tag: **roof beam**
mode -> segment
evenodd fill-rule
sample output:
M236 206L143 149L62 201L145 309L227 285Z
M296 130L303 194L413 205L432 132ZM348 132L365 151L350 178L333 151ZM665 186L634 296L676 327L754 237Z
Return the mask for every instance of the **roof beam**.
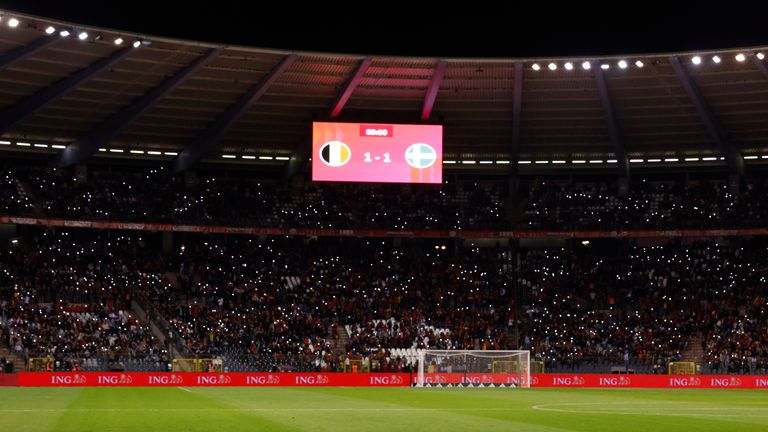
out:
M706 102L696 84L685 68L676 56L670 56L668 59L678 77L680 82L686 91L702 120L719 148L731 170L738 174L744 174L744 160L741 154L729 140L722 126L717 119Z
M61 38L57 36L51 35L39 38L26 45L15 48L1 55L0 56L0 70L3 70L17 62L22 60L30 56L53 43Z
M629 178L629 166L625 143L616 118L605 75L599 64L593 62L592 69L594 72L598 90L608 128L609 138L613 146L618 165L619 171L621 177Z
M421 121L427 121L430 117L438 93L442 82L447 65L446 60L439 60L436 65L427 91L425 96L421 116Z
M223 48L214 48L176 74L148 92L94 128L85 135L71 144L57 155L53 163L54 166L61 167L84 162L125 128L159 101L187 80L212 60L216 58L223 52Z
M217 144L223 137L232 125L261 97L265 94L270 87L297 58L297 55L293 54L287 56L247 92L240 97L237 102L230 106L193 141L172 161L173 172L177 174L190 168L200 160L214 150Z
M767 80L768 78L768 68L765 63L761 60L757 58L754 52L748 54L752 62L763 75Z
M510 153L510 164L509 168L511 177L517 176L519 168L520 127L521 121L522 96L523 84L523 74L524 66L523 62L518 61L514 63L513 101L512 136L509 149Z
M107 57L101 59L65 78L21 101L0 111L0 135L5 133L14 126L20 123L38 111L46 107L74 88L106 69L132 52L135 48L125 47L112 53Z
M333 103L330 112L330 119L336 119L343 109L346 103L351 96L370 66L372 59L370 58L364 58L359 63L354 73L347 82L342 92L337 97Z

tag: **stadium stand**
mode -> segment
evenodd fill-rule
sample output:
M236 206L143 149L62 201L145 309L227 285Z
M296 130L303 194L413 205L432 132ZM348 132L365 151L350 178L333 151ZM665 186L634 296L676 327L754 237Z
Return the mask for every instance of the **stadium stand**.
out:
M397 230L465 229L592 230L723 228L768 227L768 208L760 198L766 191L766 179L752 177L736 191L730 188L725 177L686 181L672 178L634 181L625 195L620 194L615 183L534 179L528 181L517 206L505 206L508 186L501 182L461 180L440 185L409 186L395 185L331 185L312 183L285 185L269 179L262 181L239 177L201 177L197 186L188 186L177 178L170 178L157 169L140 172L92 172L85 181L78 181L70 170L7 169L3 182L7 215L32 215L35 209L20 185L25 184L38 200L44 217L137 222L174 222L244 226L334 228L375 228Z
M83 361L86 368L107 368L121 360L125 369L163 370L168 361L167 347L155 340L147 322L138 322L130 311L132 302L157 306L148 316L167 320L188 352L199 357L224 357L226 370L341 370L347 361L361 360L372 370L396 371L412 369L419 349L530 349L535 360L544 361L548 371L605 371L622 363L626 352L635 371L663 372L668 362L680 359L693 338L700 334L706 346L705 371L766 373L765 301L764 242L758 239L724 242L703 241L646 246L612 240L610 246L511 250L501 246L436 249L425 241L397 242L392 239L340 239L264 238L188 235L163 253L158 236L83 230L32 231L31 243L6 247L3 253L2 316L4 344L27 358L53 354L64 369L72 357ZM520 254L520 272L516 272L516 254Z

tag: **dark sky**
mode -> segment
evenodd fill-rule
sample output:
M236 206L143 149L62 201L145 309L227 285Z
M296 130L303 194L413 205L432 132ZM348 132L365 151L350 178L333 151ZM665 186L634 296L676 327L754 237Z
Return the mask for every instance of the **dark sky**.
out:
M304 10L300 0L285 2L196 0L187 4L122 0L82 1L0 0L1 8L91 25L144 33L221 43L302 50L396 55L512 57L623 54L737 47L751 45L768 45L768 5L741 9L733 3L726 12L722 4L711 10L704 6L675 9L671 0L659 7L650 3L614 2L607 7L596 3L563 6L553 2L537 2L543 6L490 6L485 8L470 0L453 1L459 6L443 6L439 15L425 2L410 2L405 10L401 3L385 2L358 2L355 11L344 13L344 5L327 1ZM268 3L271 12L257 10ZM174 5L173 9L156 7L160 4Z

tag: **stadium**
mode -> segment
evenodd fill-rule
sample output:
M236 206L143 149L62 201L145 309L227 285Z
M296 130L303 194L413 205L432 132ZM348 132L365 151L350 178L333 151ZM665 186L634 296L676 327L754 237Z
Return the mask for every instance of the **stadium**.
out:
M749 46L646 54L531 57L410 56L264 48L151 35L7 10L0 11L0 318L0 429L26 431L97 430L503 430L561 431L638 430L750 431L768 428L768 220L768 46Z

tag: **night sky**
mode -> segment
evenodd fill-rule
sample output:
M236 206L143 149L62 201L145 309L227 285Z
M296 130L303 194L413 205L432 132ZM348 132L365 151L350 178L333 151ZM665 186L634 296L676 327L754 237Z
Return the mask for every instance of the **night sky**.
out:
M302 50L369 54L418 55L433 57L465 56L486 57L523 57L627 54L768 45L768 6L741 8L734 5L727 11L695 7L687 9L644 3L615 2L608 6L581 3L577 6L563 6L553 2L537 7L515 5L507 7L492 6L485 9L465 0L464 10L446 6L441 18L423 2L411 2L406 13L399 11L398 2L358 3L359 12L342 14L343 4L326 2L303 11L299 1L269 3L273 7L284 12L261 12L256 8L268 3L259 1L195 1L206 6L174 2L177 8L160 11L154 6L162 2L104 0L100 2L78 1L1 1L0 7L85 24L148 34L183 38L219 43Z

